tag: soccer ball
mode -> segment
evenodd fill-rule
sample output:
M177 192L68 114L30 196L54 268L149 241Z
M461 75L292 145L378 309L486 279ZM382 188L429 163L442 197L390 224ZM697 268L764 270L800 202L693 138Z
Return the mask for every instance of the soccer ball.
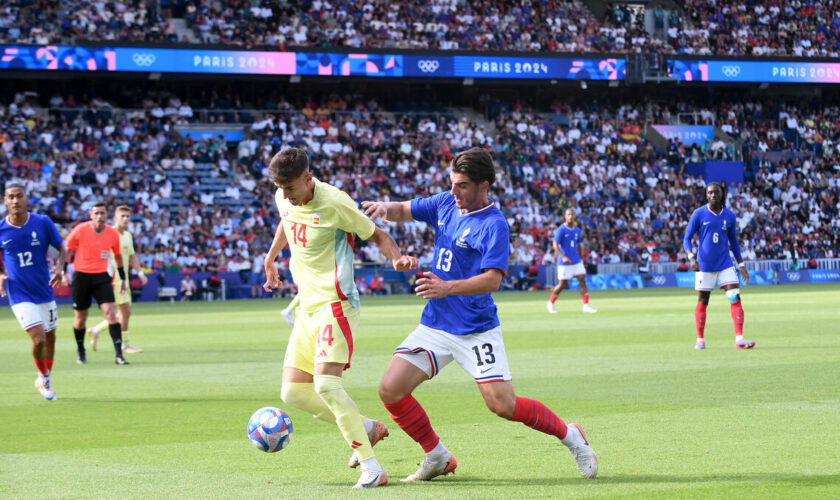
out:
M254 447L262 451L271 453L279 451L288 446L293 429L292 423L290 417L283 410L273 407L265 407L258 410L251 416L247 425L247 431L249 440Z

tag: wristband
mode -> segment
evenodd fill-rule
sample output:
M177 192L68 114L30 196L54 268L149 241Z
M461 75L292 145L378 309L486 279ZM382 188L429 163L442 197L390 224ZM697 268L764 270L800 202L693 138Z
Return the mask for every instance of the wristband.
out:
M739 269L741 269L745 268L745 264L743 261L737 264L737 265Z
M124 281L126 280L126 276L125 269L121 267L120 267L118 268L117 269L118 273L121 280Z
M138 276L140 277L144 277L146 276L143 270L141 270L138 272Z
M695 255L693 252L689 251L688 251L686 255L689 260L694 259Z

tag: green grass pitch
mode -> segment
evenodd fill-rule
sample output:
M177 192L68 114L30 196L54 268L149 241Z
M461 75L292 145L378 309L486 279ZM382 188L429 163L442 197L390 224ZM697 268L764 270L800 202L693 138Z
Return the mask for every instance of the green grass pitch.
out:
M265 405L285 407L279 397L282 360L290 329L278 313L286 301L232 301L221 303L135 304L130 340L146 352L130 356L131 366L116 366L107 333L85 367L76 365L69 307L61 307L54 380L58 401L45 402L33 387L36 372L29 353L30 342L6 307L0 320L0 498L427 498L820 498L840 498L840 285L794 285L782 287L747 287L743 291L747 338L758 341L755 350L735 351L728 304L722 292L715 292L708 310L707 351L694 351L694 291L682 289L592 292L592 304L599 314L582 315L577 292L562 293L556 316L546 313L547 292L506 293L496 297L517 394L541 400L565 420L582 423L600 460L598 479L581 479L568 452L558 440L492 415L484 406L473 381L455 364L416 392L440 437L460 462L456 473L427 483L404 485L398 480L415 471L423 451L394 425L378 400L376 388L394 348L418 323L422 302L410 296L365 298L352 367L344 383L363 413L387 422L392 435L374 448L392 480L388 486L371 491L351 492L359 473L346 467L350 452L336 428L287 407L296 428L289 448L276 454L262 454L248 443L244 426L253 411Z

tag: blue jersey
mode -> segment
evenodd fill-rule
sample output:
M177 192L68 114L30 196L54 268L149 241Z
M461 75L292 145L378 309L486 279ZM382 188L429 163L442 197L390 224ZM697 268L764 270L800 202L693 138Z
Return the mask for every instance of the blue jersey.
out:
M565 256L571 260L570 264L576 264L582 262L578 252L578 246L581 240L581 231L580 227L576 226L572 228L567 227L566 224L562 224L557 230L553 241L557 242ZM564 265L565 263L562 259L558 259L558 265Z
M736 216L732 211L724 207L720 213L715 215L707 205L694 210L687 226L684 239L684 247L687 252L692 252L692 238L696 232L699 236L699 248L697 252L697 261L701 272L717 272L734 266L730 254L730 248L738 261L742 259L740 249L737 239L736 224Z
M434 253L431 272L446 281L467 279L480 274L487 269L506 270L510 242L508 225L502 214L492 203L483 208L467 213L460 213L450 192L445 192L426 198L419 198L411 201L411 215L416 220L426 222L436 227ZM490 293L474 295L453 295L440 298L429 299L423 311L420 323L430 328L441 330L457 335L465 335L484 332L499 326L497 309Z
M64 241L56 227L49 217L29 212L27 220L23 226L16 226L10 223L8 217L0 221L0 248L3 254L3 262L8 278L6 282L10 305L25 302L39 304L54 301L53 288L49 285L50 277L46 256L50 246L59 248Z

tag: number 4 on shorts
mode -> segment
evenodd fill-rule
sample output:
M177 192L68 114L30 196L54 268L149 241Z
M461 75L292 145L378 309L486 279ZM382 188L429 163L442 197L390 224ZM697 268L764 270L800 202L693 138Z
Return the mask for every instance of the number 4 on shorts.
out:
M320 338L320 342L326 342L330 347L334 340L332 332L332 325L330 324L324 327L321 332Z

